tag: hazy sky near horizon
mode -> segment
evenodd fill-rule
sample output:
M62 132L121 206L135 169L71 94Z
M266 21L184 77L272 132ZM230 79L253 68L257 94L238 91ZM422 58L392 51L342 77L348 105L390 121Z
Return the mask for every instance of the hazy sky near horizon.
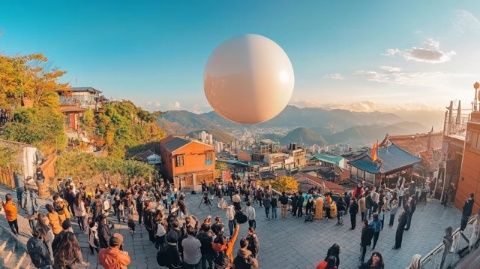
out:
M107 98L128 99L151 110L185 109L196 112L211 111L203 92L203 71L210 53L226 39L245 33L261 34L275 41L287 52L293 65L295 74L295 87L291 103L300 106L326 106L365 110L415 109L420 108L443 109L452 98L470 102L473 98L473 82L480 79L480 0L470 0L334 1L147 1L13 1L0 1L0 53L10 55L40 52L50 59L49 67L68 71L64 80L75 86L90 86L101 89Z

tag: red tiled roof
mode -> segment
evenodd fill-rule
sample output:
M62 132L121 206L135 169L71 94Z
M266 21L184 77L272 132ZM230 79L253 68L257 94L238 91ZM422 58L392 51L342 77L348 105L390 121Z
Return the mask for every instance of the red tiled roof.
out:
M298 173L294 176L299 182L304 184L307 183L311 183L311 185L321 186L325 183L325 188L329 191L336 193L344 193L345 190L344 187L338 184L319 178L318 177L303 173Z
M430 134L428 133L426 134L404 135L392 136L388 136L388 140L403 149L414 155L417 155L423 152L428 150L427 146L428 146L429 135L431 136L430 145L430 149L438 149L442 148L443 133L434 133Z

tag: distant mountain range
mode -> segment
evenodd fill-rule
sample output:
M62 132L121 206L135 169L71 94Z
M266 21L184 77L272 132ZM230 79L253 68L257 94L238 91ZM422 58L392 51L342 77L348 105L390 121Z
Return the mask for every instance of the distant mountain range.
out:
M355 112L346 110L317 108L301 108L289 105L276 117L269 121L260 124L248 125L238 124L225 119L214 112L198 114L183 110L160 112L156 113L158 124L170 134L188 134L192 136L203 129L212 134L216 140L227 142L232 138L231 133L245 130L254 131L262 130L261 138L268 138L283 144L294 142L310 145L316 144L321 145L343 143L348 143L354 145L361 145L370 143L377 139L383 139L386 133L393 134L409 134L429 131L430 128L416 122L407 122L402 118L392 113L376 112Z

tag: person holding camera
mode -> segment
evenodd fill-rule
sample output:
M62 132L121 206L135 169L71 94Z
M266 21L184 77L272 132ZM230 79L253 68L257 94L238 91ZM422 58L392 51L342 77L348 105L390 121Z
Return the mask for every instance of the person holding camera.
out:
M128 252L122 250L123 248L123 236L118 233L114 233L110 238L109 243L109 247L101 249L98 256L99 262L102 266L106 269L128 268L128 265L132 262Z

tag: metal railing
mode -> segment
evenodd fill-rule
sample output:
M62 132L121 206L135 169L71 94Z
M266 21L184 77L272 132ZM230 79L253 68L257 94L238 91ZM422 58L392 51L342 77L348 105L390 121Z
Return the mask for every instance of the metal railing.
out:
M441 243L421 259L421 269L439 269L452 268L465 256L459 254L459 251L471 245L470 241L473 231L474 233L473 224L475 223L476 215L473 215L470 219L464 231L460 231L460 228L456 229L454 233L452 234L453 238L453 243L452 248L446 255L444 263L442 267L441 266L442 261L445 249L445 246L443 242ZM477 240L479 238L474 238Z

